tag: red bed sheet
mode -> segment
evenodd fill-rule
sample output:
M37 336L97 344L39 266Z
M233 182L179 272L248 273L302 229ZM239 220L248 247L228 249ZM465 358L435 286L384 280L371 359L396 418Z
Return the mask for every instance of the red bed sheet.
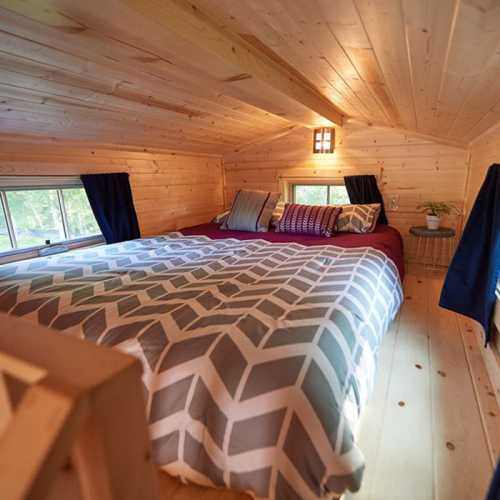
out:
M234 238L239 240L262 239L274 243L294 242L308 246L322 245L329 244L347 248L364 247L372 247L383 252L394 262L398 269L402 281L404 277L404 260L403 241L400 233L395 228L385 225L378 224L373 232L368 234L336 233L332 238L302 234L278 233L274 231L262 232L254 232L221 230L218 224L210 223L182 229L180 232L185 235L205 235L212 239Z

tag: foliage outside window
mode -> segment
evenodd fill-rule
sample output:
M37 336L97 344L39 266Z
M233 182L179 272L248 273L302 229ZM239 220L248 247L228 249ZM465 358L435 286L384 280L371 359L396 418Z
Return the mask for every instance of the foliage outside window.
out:
M35 186L19 187L0 187L0 252L6 252L25 249L44 245L47 239L52 243L71 241L102 234L101 233L91 209L83 187L77 186L61 186L39 187Z
M345 185L323 184L294 184L292 190L294 203L312 205L344 205L350 203L349 197Z

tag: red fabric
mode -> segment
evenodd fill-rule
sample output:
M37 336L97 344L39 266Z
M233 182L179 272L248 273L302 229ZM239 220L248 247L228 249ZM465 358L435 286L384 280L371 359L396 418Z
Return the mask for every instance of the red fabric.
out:
M322 236L331 237L335 230L335 225L338 217L342 210L341 208L337 207L322 205L324 206L292 204L286 203L283 214L276 227L276 232L283 233L294 233Z
M404 264L403 241L401 235L395 228L382 224L378 224L373 232L365 234L345 233L337 233L331 237L284 233L279 233L272 231L257 233L253 232L220 230L218 224L210 223L183 229L180 232L185 235L205 235L212 239L234 238L239 240L262 239L274 243L294 242L308 246L322 245L329 244L347 248L351 248L368 246L384 252L397 266L402 281L405 270Z

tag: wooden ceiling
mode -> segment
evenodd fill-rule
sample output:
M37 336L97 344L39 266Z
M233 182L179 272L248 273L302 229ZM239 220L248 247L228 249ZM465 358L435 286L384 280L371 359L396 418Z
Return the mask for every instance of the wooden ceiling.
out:
M500 0L52 0L0 0L0 140L79 141L219 153L278 136L296 127L356 122L408 130L465 145L500 121Z

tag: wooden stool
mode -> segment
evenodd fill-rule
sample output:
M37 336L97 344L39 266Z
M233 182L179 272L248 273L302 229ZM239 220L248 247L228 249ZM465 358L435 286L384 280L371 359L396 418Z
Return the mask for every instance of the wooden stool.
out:
M454 229L442 227L433 231L424 226L415 226L410 228L409 233L415 237L416 241L415 257L416 261L425 265L428 254L430 250L430 266L434 269L438 267L444 257L447 266L453 254L455 246L455 237L456 233Z

